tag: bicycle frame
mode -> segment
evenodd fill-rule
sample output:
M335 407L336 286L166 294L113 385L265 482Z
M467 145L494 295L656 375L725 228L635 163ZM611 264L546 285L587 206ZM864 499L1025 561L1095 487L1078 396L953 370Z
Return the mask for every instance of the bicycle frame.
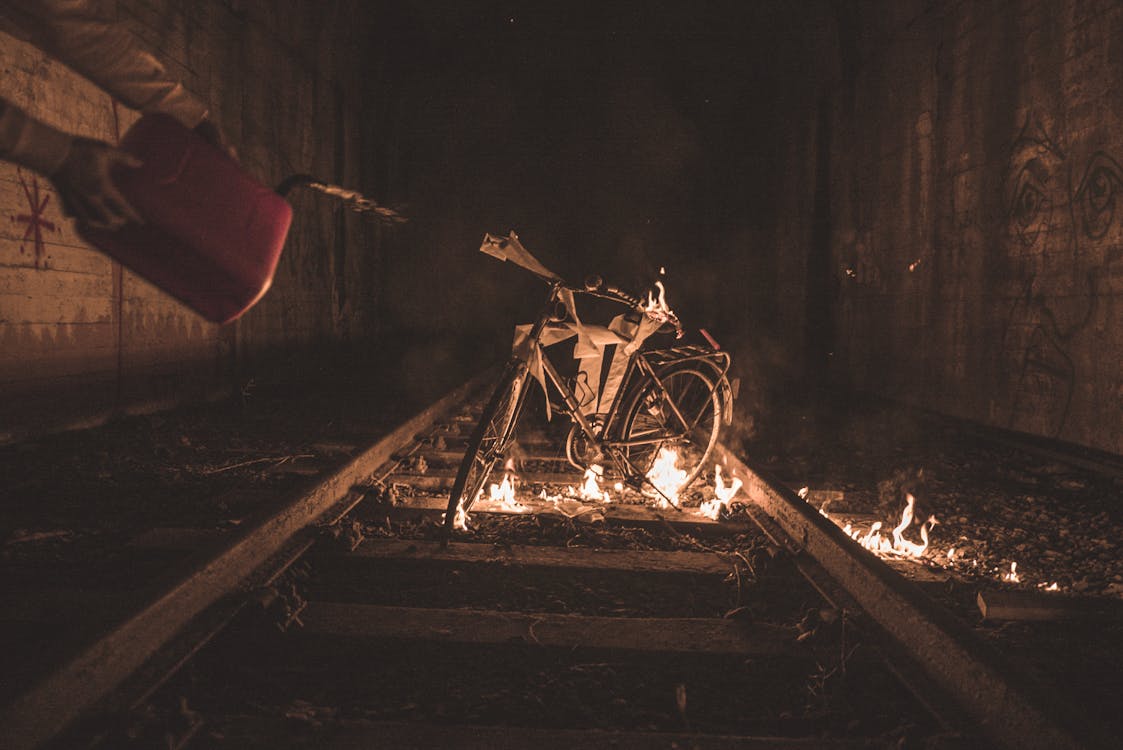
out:
M651 334L672 327L681 339L681 323L661 298L657 304L649 294L647 303L592 276L583 288L569 285L532 258L513 233L506 239L486 235L481 250L504 260L510 259L549 284L550 292L544 307L523 338L516 339L513 355L471 435L450 494L444 522L446 542L459 518L464 519L497 461L504 456L515 434L532 377L542 384L548 413L553 389L562 397L557 409L567 414L573 423L566 444L566 457L574 467L587 469L610 460L628 484L638 489L645 484L672 506L679 507L651 475L656 455L663 461L663 444L679 444L686 449L700 441L679 483L683 486L697 477L717 439L720 419L729 424L734 393L728 377L730 358L726 353L700 346L679 346L657 350L639 350ZM549 324L573 319L578 325L566 327L581 335L573 298L575 293L610 300L643 315L628 344L620 349L628 356L616 387L616 371L611 374L615 391L604 412L586 416L576 392L545 354L543 340ZM681 403L676 399L689 393L701 395ZM645 471L632 462L637 457L649 467ZM683 412L699 408L697 414Z
M728 378L730 359L727 353L693 346L673 347L668 349L636 352L631 355L618 393L599 431L583 413L576 395L543 352L541 337L550 321L556 319L562 290L615 299L588 291L571 289L560 281L552 283L548 302L529 332L527 359L519 358L526 374L529 358L535 357L541 365L546 387L552 385L561 396L565 412L589 442L609 455L621 470L630 475L639 473L626 457L624 449L663 442L677 435L661 435L644 439L621 439L618 434L622 407L643 383L653 383L672 411L683 436L696 427L683 415L667 392L658 372L662 368L687 362L703 363L715 375L711 395L720 389L725 423L729 423L732 411L725 407L732 402L733 394ZM520 412L529 382L524 382L515 407ZM518 420L518 412L508 428L513 433ZM510 433L503 437L504 444L512 437Z

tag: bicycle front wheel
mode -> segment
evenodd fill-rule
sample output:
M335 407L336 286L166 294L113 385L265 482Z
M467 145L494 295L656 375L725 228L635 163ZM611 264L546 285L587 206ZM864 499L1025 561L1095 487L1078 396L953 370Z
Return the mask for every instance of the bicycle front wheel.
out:
M672 467L668 465L660 478L652 480L662 493L671 496L690 484L701 472L717 441L721 423L721 400L711 376L698 370L683 367L658 374L662 387L653 380L643 384L627 406L624 422L625 455L635 472L650 478L657 461L668 461L665 451L673 451L677 454Z
M444 524L446 535L452 532L458 513L467 513L478 496L496 463L500 461L511 440L515 424L521 409L527 386L527 375L525 365L520 362L512 362L505 370L493 394L484 408L481 418L468 441L466 450L450 493Z

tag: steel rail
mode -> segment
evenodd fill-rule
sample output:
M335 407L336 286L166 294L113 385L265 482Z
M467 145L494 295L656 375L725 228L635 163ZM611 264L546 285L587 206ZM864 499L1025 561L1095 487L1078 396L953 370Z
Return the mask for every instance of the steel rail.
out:
M390 459L395 452L475 391L495 378L490 370L462 384L399 426L323 481L286 501L279 510L253 525L190 574L155 597L151 603L0 710L0 750L30 750L50 741L119 686L202 612L237 589L245 579L277 553L302 530L315 523L358 484Z
M757 468L752 468L719 443L715 459L743 481L748 498L770 516L797 545L797 553L810 555L863 609L869 617L909 652L940 688L947 691L998 747L1022 750L1054 750L1085 747L1084 743L1049 715L1042 700L1007 678L1008 668L998 665L999 657L980 642L945 610L928 600L921 591L871 553L859 547L843 531L795 493Z

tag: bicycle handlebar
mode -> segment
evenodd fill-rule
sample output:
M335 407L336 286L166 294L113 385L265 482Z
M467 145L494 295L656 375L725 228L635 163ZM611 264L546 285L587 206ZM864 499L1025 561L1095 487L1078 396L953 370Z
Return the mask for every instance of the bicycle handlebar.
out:
M552 301L560 290L589 295L622 304L658 322L661 328L671 326L679 339L683 336L682 324L672 310L665 306L661 282L655 282L660 289L658 306L649 294L647 304L642 299L605 282L598 274L587 277L583 286L570 284L544 266L521 245L516 234L512 231L506 238L485 234L480 250L503 261L510 260L552 286Z
M678 338L682 338L683 332L681 323L675 314L668 309L654 310L641 299L607 283L599 275L592 275L586 278L584 288L576 288L570 285L562 284L572 291L586 294L624 304L639 312L661 323L663 327L670 326Z
M612 285L608 284L598 275L591 275L586 278L583 288L570 287L572 291L580 292L606 299L623 303L633 308L642 309L644 304L640 299Z

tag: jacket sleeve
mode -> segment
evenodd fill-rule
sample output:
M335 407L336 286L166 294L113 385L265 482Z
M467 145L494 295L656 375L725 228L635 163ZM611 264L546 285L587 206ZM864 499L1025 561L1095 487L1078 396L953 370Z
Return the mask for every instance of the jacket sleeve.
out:
M54 174L61 166L69 153L73 138L69 135L37 120L9 102L0 98L0 159L14 162L47 176Z
M148 113L159 112L171 115L189 128L194 128L207 116L207 107L172 76L154 56L140 47L126 28L100 14L93 0L31 0L15 3L8 1L0 4L30 36L33 43L94 83L129 107Z

